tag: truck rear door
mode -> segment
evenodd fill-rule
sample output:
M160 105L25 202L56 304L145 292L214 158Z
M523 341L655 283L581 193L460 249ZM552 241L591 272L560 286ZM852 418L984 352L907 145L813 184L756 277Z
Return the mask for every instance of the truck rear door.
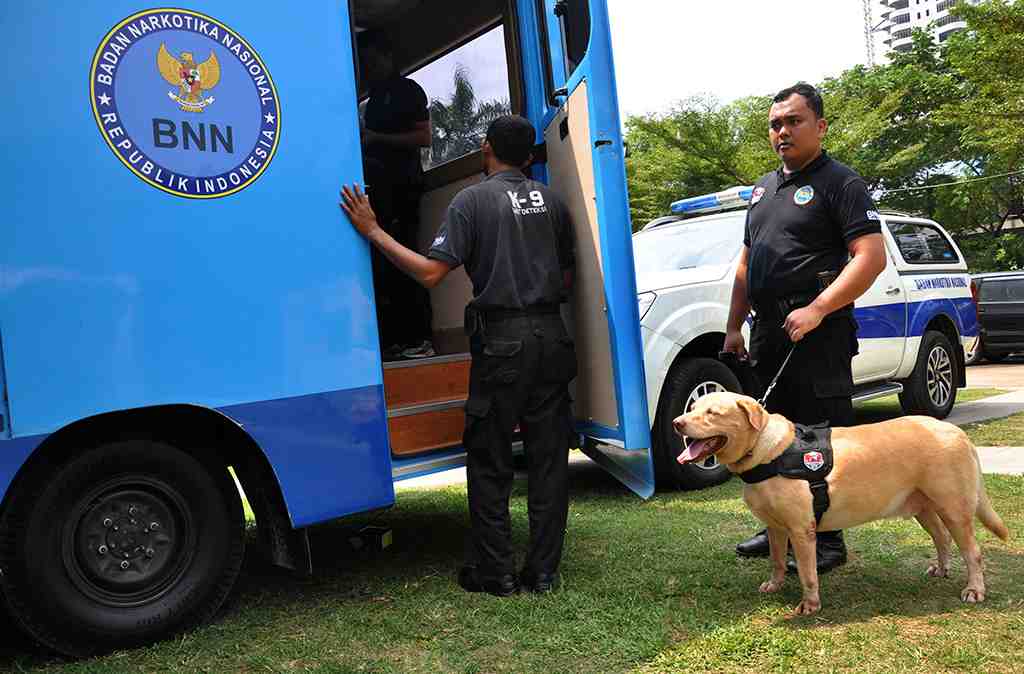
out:
M650 431L645 386L624 159L606 3L602 0L520 0L528 117L544 132L548 182L566 199L573 214L577 240L576 282L572 320L581 370L576 383L575 412L580 431L587 437L586 452L636 493L646 498L654 492L653 468L650 453Z

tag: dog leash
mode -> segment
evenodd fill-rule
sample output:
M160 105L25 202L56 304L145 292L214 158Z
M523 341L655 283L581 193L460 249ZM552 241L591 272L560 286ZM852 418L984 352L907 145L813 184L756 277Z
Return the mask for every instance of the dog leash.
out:
M797 342L794 342L776 374L766 389L762 397L757 401L759 405L764 406L771 392L775 386L784 369L788 363L796 346Z

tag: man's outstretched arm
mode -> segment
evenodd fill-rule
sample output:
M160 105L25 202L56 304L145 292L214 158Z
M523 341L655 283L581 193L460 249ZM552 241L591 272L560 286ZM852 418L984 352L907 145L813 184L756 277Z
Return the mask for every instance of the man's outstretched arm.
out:
M393 264L426 288L435 287L453 267L445 262L428 258L404 246L380 227L368 198L357 184L352 187L342 186L340 206L350 220L354 228L384 255Z

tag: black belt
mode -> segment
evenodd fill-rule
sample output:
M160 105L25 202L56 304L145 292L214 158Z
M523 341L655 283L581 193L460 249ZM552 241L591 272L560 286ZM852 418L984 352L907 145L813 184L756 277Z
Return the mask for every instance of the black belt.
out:
M539 304L517 309L487 309L482 311L485 320L491 322L525 317L558 314L560 313L560 304Z

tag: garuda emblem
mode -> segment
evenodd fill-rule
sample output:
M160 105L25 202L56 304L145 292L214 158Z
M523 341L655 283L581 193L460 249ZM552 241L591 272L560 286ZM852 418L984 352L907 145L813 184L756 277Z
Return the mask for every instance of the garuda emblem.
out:
M220 79L220 65L213 51L204 63L196 64L193 59L193 54L189 52L182 52L179 60L170 54L165 45L161 44L157 57L158 68L163 78L170 84L179 87L178 92L169 91L167 96L180 105L181 111L192 112L201 112L216 100L211 96L203 97L205 93L216 87Z

